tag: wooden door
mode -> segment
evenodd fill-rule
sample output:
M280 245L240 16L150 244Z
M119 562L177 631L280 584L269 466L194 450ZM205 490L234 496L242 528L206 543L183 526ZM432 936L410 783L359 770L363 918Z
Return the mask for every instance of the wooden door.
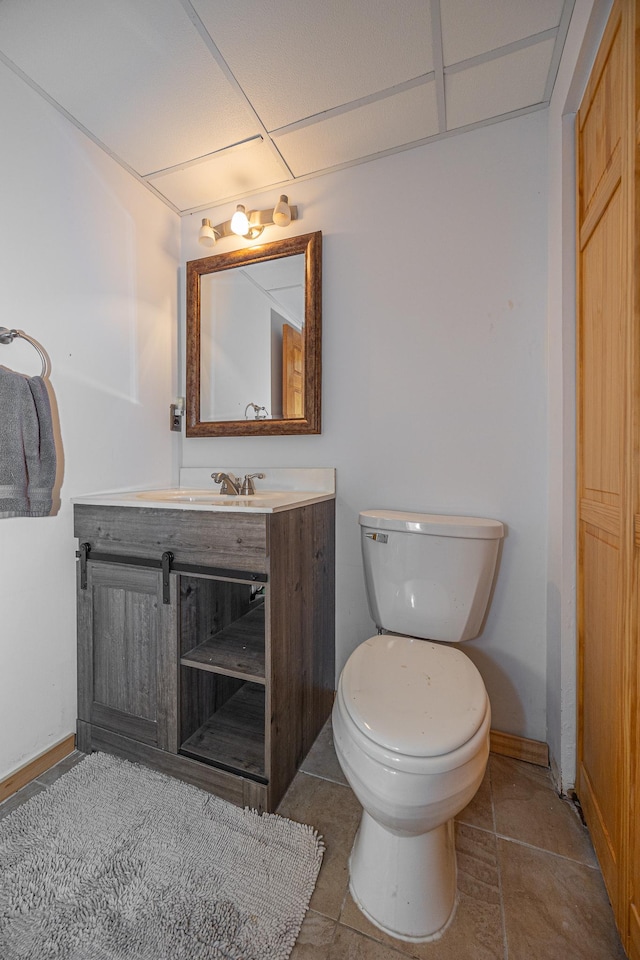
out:
M640 543L640 517L636 514L635 521L636 575L635 601L636 605L635 618L636 641L635 674L635 685L631 689L632 704L631 711L635 716L631 754L632 772L632 785L630 807L630 822L629 907L628 913L629 929L628 954L631 960L640 960L640 756L640 709L638 703L640 695L640 650L638 603L640 596L640 576L638 558Z
M304 359L303 338L302 333L288 324L283 324L283 419L298 419L304 417Z
M128 565L88 561L87 566L87 587L78 591L78 718L86 724L108 730L138 742L177 752L176 704L177 700L177 637L175 607L175 575L171 586L172 604L163 604L161 571Z
M639 473L637 459L638 387L633 256L635 248L634 182L635 102L634 80L635 66L634 32L636 0L616 0L577 118L578 199L577 208L578 316L578 651L579 657L577 790L591 834L623 942L629 948L632 874L640 869L629 854L638 815L633 806L632 771L635 713L633 670L637 647L634 563L634 519L637 514Z

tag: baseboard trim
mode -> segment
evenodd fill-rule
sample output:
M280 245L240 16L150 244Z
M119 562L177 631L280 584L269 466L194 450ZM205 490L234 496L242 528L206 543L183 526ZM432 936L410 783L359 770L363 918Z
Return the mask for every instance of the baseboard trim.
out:
M549 751L546 743L501 732L491 729L490 734L490 749L492 753L527 762L544 767L549 767Z
M71 734L11 774L0 782L0 802L5 800L49 769L69 754L75 749L75 734Z

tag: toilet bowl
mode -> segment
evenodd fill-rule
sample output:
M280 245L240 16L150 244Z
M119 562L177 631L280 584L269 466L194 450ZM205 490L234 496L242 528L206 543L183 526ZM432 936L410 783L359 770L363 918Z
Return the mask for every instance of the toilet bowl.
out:
M369 606L381 632L360 644L350 656L341 674L333 712L333 732L337 758L364 811L349 862L351 896L360 909L378 928L398 939L420 942L439 938L452 920L456 903L456 867L453 818L470 802L483 780L489 753L490 705L481 675L470 659L459 649L448 645L479 631L487 604L503 528L500 522L370 510L360 515ZM384 632L386 624L411 625L411 633ZM425 639L427 629L446 637L447 644Z
M363 913L385 932L402 940L432 940L443 933L454 912L456 885L456 868L452 819L472 800L483 778L489 753L490 707L482 679L472 662L459 651L408 637L381 635L369 639L352 654L341 676L333 712L334 743L339 762L364 811L350 860L350 894Z

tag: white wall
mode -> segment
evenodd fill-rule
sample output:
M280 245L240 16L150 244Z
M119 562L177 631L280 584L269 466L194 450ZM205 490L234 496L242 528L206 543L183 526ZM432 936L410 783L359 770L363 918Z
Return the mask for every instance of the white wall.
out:
M319 230L324 234L323 333L323 430L319 437L184 439L183 466L335 466L337 470L337 661L340 669L352 649L372 632L363 586L357 518L360 509L380 507L497 517L508 527L492 608L482 637L465 646L485 677L493 708L494 728L542 740L546 739L546 353L546 113L539 112L296 185L291 199L299 208L303 219L281 232L272 227L263 240ZM183 258L188 261L205 255L197 240L200 215L183 220ZM277 199L275 191L251 199L251 207L266 207ZM217 223L230 215L230 207L201 213ZM227 238L224 251L235 247Z
M59 452L63 474L60 511L50 518L14 518L0 520L0 778L76 730L75 548L70 497L94 491L171 480L180 442L168 430L168 407L176 391L179 219L17 78L0 64L0 183L2 190L0 325L20 328L40 341L50 355L63 452ZM0 363L30 375L41 372L38 357L25 342L0 347Z

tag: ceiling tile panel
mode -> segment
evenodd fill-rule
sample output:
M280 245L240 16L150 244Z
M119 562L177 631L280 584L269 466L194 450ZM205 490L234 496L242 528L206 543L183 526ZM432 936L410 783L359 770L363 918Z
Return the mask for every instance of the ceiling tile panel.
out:
M441 13L443 52L445 67L558 26L563 6L563 0L471 0L441 0Z
M152 186L182 212L207 205L214 205L283 181L282 166L274 156L271 148L262 141L217 154L180 170L173 171L150 179Z
M0 50L108 148L141 175L207 154L261 132L241 95L232 88L177 0L55 0L4 0L0 4Z
M433 69L429 0L314 0L283 0L267 3L250 0L192 0L193 5L265 126L270 131L426 74Z
M301 176L368 156L437 134L438 128L435 83L429 82L402 92L348 111L336 114L325 120L303 126L274 137L275 143L296 176Z
M555 40L550 39L466 69L445 74L445 90L447 125L448 130L489 119L542 102Z

